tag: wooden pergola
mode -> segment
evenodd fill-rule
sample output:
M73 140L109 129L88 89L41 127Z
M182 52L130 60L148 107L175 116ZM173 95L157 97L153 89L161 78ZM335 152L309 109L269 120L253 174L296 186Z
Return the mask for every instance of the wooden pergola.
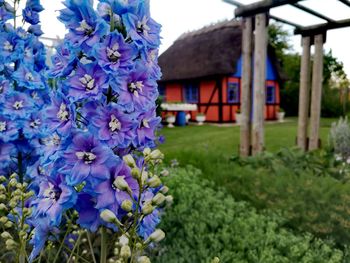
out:
M340 20L335 20L324 15L299 3L306 0L264 0L247 5L244 5L237 1L233 0L222 0L227 3L236 6L235 13L235 17L242 17L242 25L243 31L242 42L242 85L240 145L240 154L243 156L254 155L264 150L264 116L265 94L265 81L267 46L267 28L270 18L282 23L295 27L294 34L302 36L302 52L300 74L299 108L297 145L304 150L311 150L319 148L319 134L321 111L321 104L323 73L323 46L326 40L327 30L336 29L350 26L350 19ZM268 15L271 9L285 5L290 5L303 11L311 15L323 19L326 23L309 26L304 26L276 16ZM311 45L314 45L314 54L311 81ZM350 8L350 0L338 0L346 7ZM254 57L254 66L252 67L252 57ZM255 35L253 33L255 25Z

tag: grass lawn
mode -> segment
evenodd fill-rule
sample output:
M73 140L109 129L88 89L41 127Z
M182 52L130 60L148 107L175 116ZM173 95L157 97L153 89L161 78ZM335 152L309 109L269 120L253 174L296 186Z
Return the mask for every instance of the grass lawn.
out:
M228 161L231 156L238 153L239 137L239 127L220 127L209 125L195 126L169 128L164 127L161 133L165 136L166 141L160 148L166 156L166 160L177 159L181 165L191 164L203 171L203 176L214 181L220 185L225 185L229 182L229 178L232 171L231 165ZM295 145L297 129L297 118L288 118L285 123L270 123L265 126L265 138L267 151L276 151L282 147L291 147ZM322 119L320 132L323 146L327 144L327 140L328 134L331 124L336 119Z

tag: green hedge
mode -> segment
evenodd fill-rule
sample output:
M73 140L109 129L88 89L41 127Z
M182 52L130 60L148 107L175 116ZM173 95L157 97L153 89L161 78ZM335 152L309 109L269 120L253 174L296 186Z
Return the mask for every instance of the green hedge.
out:
M168 209L163 217L161 226L167 233L166 239L161 244L158 254L154 256L153 262L180 263L186 262L193 263L208 262L217 255L222 262L262 262L266 263L287 262L313 262L321 263L344 262L344 255L342 251L335 249L334 244L316 238L309 234L296 235L284 227L285 220L276 215L271 215L258 214L255 209L243 202L236 202L229 193L216 187L206 180L200 179L200 172L194 168L188 167L184 169L179 169L172 171L173 175L166 181L174 198L174 205Z
M227 186L232 192L236 199L248 201L255 207L259 209L268 209L282 212L287 221L288 226L297 230L310 232L321 238L331 238L341 245L350 245L350 195L349 172L340 173L341 166L326 151L317 151L303 154L300 150L283 149L275 154L265 153L259 156L233 162L232 177Z

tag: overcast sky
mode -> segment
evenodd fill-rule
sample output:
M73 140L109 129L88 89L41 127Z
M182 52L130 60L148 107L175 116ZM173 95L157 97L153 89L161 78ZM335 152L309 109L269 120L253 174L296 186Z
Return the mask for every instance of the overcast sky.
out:
M227 4L219 0L151 0L151 13L153 18L162 25L162 41L161 52L168 48L182 33L201 28L206 25L234 17L234 7ZM350 27L348 28L329 31L327 37L326 50L332 49L334 56L344 63L347 74L350 76L350 54L349 50L350 44ZM46 37L54 37L58 36L61 38L65 35L65 30L61 23L56 20L57 10L61 9L62 5L60 0L41 0L46 10L42 12L43 30ZM301 3L336 20L341 19L350 18L350 9L336 0L306 0ZM307 14L291 6L286 6L272 9L272 14L305 26L315 24L324 23L325 21ZM300 36L294 36L291 40L294 50L300 52ZM257 0L240 0L241 3L248 4ZM293 28L286 26L285 28L293 33Z

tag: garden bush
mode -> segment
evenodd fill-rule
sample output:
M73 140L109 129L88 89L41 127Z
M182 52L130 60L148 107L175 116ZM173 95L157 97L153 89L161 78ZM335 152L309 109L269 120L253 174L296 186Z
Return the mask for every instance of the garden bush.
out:
M335 248L333 243L316 238L307 233L296 235L290 230L284 227L286 221L281 217L275 214L260 214L245 202L236 202L226 190L218 189L213 183L206 180L200 179L201 175L200 171L188 166L186 169L177 169L171 173L176 175L168 178L167 183L170 187L170 192L174 197L174 205L163 217L162 227L166 230L167 236L161 248L154 257L154 262L180 263L185 262L209 262L217 255L222 262L262 262L266 263L285 262L345 262L344 252Z
M311 232L319 237L333 239L340 245L348 245L350 241L350 204L350 189L347 172L340 172L342 168L340 161L336 161L332 154L325 151L316 151L308 153L303 153L299 150L283 149L275 154L267 153L245 159L236 159L232 164L232 178L226 185L231 191L236 199L248 201L259 209L271 209L281 211L287 220L287 225L292 228Z

